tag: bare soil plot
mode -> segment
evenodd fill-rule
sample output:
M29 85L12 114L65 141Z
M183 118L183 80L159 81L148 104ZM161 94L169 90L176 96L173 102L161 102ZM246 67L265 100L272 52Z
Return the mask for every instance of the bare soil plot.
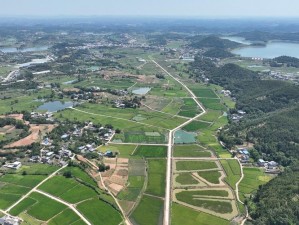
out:
M51 132L54 128L56 126L51 124L39 125L32 125L34 124L30 125L30 130L31 134L24 138L12 143L8 145L4 146L4 148L11 148L15 147L26 146L30 145L35 142L39 141L42 134L47 132Z
M110 170L106 171L107 172L102 173L103 181L105 184L116 197L120 191L125 187L128 179L129 171L129 160L125 158L116 158L114 159L105 159L105 165L109 165L110 166Z

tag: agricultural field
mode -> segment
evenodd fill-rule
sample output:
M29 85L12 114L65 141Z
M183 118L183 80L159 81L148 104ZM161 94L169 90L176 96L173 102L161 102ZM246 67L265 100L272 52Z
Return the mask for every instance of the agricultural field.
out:
M197 181L199 180L197 180L193 177L191 173L180 173L182 174L178 174L178 175L175 179L176 182L182 185L191 185L200 183Z
M191 85L189 86L192 91L197 97L202 98L218 98L218 97L212 89L208 87L201 85Z
M177 171L191 171L202 170L217 169L219 168L216 162L214 161L198 161L200 160L194 161L189 160L187 161L176 161L175 165L177 166L175 167Z
M273 178L271 175L265 174L265 172L260 168L245 168L247 167L243 168L244 177L240 183L239 186L239 192L241 201L243 201L247 198L249 198L251 194L255 194L254 193L258 188L259 186L264 184L268 182Z
M219 184L220 182L219 180L221 176L221 172L217 171L201 171L197 172L199 176L206 180L207 181L213 184Z
M173 156L176 157L211 157L211 152L205 149L201 146L197 145L175 145L174 147Z
M149 159L148 162L148 182L147 186L146 193L154 195L161 197L164 197L165 193L165 187L166 167L166 160L162 159Z
M233 160L220 160L221 164L224 169L225 173L226 173L225 182L235 190L236 188L236 183L240 180L241 176L241 171L240 166L237 160L235 159L231 159Z
M221 103L220 99L212 99L204 98L200 98L199 101L203 104L205 108L213 110L225 111L226 110L225 106Z
M202 129L208 128L211 124L210 122L196 121L197 120L193 121L182 128L184 130L188 132L196 132L201 130Z
M98 199L99 198L95 198L80 203L77 205L77 209L94 225L101 224L104 220L106 224L117 225L121 223L122 219L122 218L119 212L115 208L103 201Z
M229 225L231 221L216 216L214 215L199 211L194 210L189 207L188 207L175 203L172 204L171 225L182 225L180 224L188 225L195 225L193 224L202 225Z
M167 146L153 146L139 145L136 150L135 150L133 155L136 156L144 157L145 158L165 158L167 154Z
M6 209L28 192L35 186L39 183L44 179L45 179L47 175L57 170L57 167L47 165L29 164L13 173L8 173L0 177L0 196L1 194L0 203L0 209ZM23 172L26 171L26 174Z
M87 199L96 197L97 193L92 189L84 185L79 183L74 179L70 178L66 178L62 176L57 175L46 182L39 187L39 189L52 195L62 199L70 203L75 203L80 202ZM60 185L63 184L63 186Z
M196 116L196 115L201 113L201 111L199 107L195 101L191 98L184 98L183 101L183 105L180 109L180 113L179 111L178 115L186 117L190 117L191 118Z
M163 200L162 200L158 198L145 195L144 194L138 206L133 213L130 218L134 223L134 224L143 225L153 224L158 225L162 225L163 220Z
M26 214L32 217L42 221L47 221L57 215L61 212L67 208L68 207L58 202L38 193L32 193L11 210L12 214L18 215L21 213L26 211Z

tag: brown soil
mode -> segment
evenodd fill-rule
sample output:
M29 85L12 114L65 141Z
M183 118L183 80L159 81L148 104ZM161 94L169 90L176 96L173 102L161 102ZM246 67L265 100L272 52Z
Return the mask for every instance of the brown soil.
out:
M40 141L39 132L42 132L42 134L46 132L50 132L54 129L55 125L49 124L51 125L32 125L34 124L30 125L30 130L31 134L24 138L12 143L8 145L4 146L4 148L11 148L15 147L26 146L30 145L35 142Z

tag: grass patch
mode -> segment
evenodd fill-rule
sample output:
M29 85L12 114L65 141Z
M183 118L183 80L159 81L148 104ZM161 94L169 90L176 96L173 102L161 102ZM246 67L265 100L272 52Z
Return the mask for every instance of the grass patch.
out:
M124 145L111 144L103 146L102 146L98 149L102 152L105 152L109 150L114 152L118 152L119 156L120 157L127 158L131 157L131 155L136 147L138 145Z

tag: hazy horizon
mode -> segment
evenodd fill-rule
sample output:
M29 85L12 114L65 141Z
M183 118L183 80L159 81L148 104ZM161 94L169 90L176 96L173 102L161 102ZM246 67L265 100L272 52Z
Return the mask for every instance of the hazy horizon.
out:
M208 19L215 18L219 19L240 18L295 18L299 17L299 2L295 0L287 0L283 1L277 0L253 0L249 1L241 0L186 0L182 2L181 0L154 0L150 1L140 0L134 0L120 1L112 0L108 1L98 0L62 0L43 1L37 0L28 0L24 1L16 0L2 0L0 10L0 17L89 17L97 17L101 16L112 17L145 17L190 18L197 18Z

